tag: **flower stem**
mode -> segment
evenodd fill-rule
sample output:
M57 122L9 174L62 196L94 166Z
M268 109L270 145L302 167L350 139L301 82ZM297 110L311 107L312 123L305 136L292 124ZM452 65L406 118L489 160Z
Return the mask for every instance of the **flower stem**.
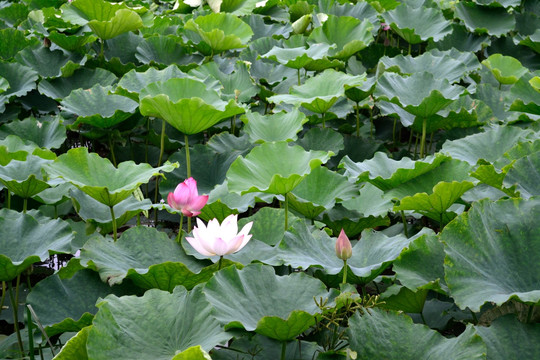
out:
M117 166L117 164L115 156L114 148L111 135L111 132L109 132L108 135L109 151L110 149L111 158L112 162L115 167Z
M220 257L218 263L218 271L221 270L222 266L223 259L223 255L221 256Z
M179 243L180 243L182 237L183 227L183 213L181 213L180 218L180 223L177 237L176 238L176 242Z
M345 260L347 259L343 260L344 264L343 271L343 276L342 283L345 284L347 283L347 275L348 271L347 260Z
M8 281L9 289L9 294L13 312L14 328L17 338L17 340L21 356L24 354L24 349L21 335L19 327L18 310L18 294L20 279L20 273L17 277L17 283L15 291L15 297L13 294L13 287L10 281Z
M27 211L27 203L28 199L26 198L24 198L23 201L23 213L26 213Z
M166 121L162 119L162 128L160 140L160 150L157 167L161 166L162 161L164 152L164 145L165 135L166 125ZM157 204L158 202L159 190L159 186L160 176L156 177L156 183L155 194L154 203ZM157 227L158 216L158 213L157 208L154 213L154 221Z
M420 158L423 158L424 156L424 152L426 140L427 121L427 117L423 119L422 130L422 134L420 150Z
M188 233L191 232L192 229L191 224L191 217L188 217L187 222L187 231Z
M286 232L288 228L288 193L286 193L285 196L284 204L285 214L285 221L284 228Z
M286 352L286 347L287 345L285 341L283 343L282 341L281 356L281 360L285 360Z
M356 102L356 137L359 137L360 135L359 129L360 127L359 108L359 102Z
M110 207L110 211L112 220L113 234L113 238L115 242L117 239L117 225L115 216L113 208L113 206L108 206Z
M185 145L186 159L187 177L188 178L192 177L191 176L190 156L189 149L188 134L185 134Z

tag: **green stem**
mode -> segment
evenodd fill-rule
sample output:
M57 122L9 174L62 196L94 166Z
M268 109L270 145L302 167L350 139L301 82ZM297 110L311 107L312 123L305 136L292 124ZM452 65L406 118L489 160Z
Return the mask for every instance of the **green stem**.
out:
M223 255L221 255L218 262L218 271L221 270L222 266L223 259Z
M285 196L284 204L285 214L285 231L287 231L288 227L288 193L286 193Z
M99 55L101 60L104 60L104 41L103 39L99 39L101 40L100 43L100 55Z
M418 143L419 139L418 134L415 137L415 141L414 154L414 158L417 159L417 151Z
M186 160L187 174L187 178L190 178L191 176L190 156L189 147L188 135L186 134L185 134L185 144Z
M162 161L163 159L164 149L165 139L166 121L162 119L162 129L160 139L160 152L159 154L157 167L161 166ZM159 191L159 183L160 179L159 175L156 179L154 203L156 204L158 203ZM157 226L158 217L158 213L157 208L154 213L154 222Z
M34 349L33 332L32 319L30 310L26 307L27 325L28 334L29 348L29 354L30 360L34 360L35 359L34 354L35 350Z
M359 108L359 102L356 102L356 136L359 137L360 135L359 129L360 127Z
M372 107L369 107L370 121L370 135L373 140L373 131L374 127L373 116L373 111Z
M423 119L422 130L422 135L420 151L420 158L422 158L424 157L425 141L426 143L427 118L425 118Z
M2 294L0 300L0 313L1 315L4 304L6 292L6 282L4 281L2 281Z
M7 194L7 203L6 205L7 209L11 209L11 195L10 191L6 188Z
M232 118L231 119L231 134L234 135L235 133L236 116L236 115Z
M411 53L411 49L412 51L411 47L411 43L409 43L408 46L408 54L410 57Z
M530 324L531 322L532 324L532 319L534 311L534 307L536 307L533 305L529 305L528 316L527 314L527 319L526 323Z
M182 237L183 227L183 213L181 213L180 218L180 223L177 237L176 238L176 242L179 243L180 243Z
M192 217L188 217L187 220L187 232L190 233L192 229L191 218Z
M323 111L322 116L322 127L325 128L325 114Z
M22 357L24 353L24 349L22 340L19 327L18 310L18 291L20 280L20 273L17 277L17 283L15 292L15 296L13 296L13 291L11 282L8 282L9 286L9 294L13 312L14 328L17 338L19 349Z
M285 355L286 357L286 348L287 346L286 342L282 342L281 355L280 359L283 360L284 360L286 359Z
M397 118L394 119L394 120L392 136L393 136L393 142L395 146L397 144L396 139L396 132L397 122Z
M403 210L401 210L401 215L404 228L404 231L406 238L409 238L408 231L407 223L405 215Z
M117 225L115 216L113 206L109 206L110 208L110 212L112 220L113 234L113 238L115 242L117 239Z
M345 260L347 259L343 260L344 264L343 271L343 276L342 283L345 284L347 283L347 272L348 274L347 260Z
M117 166L117 162L116 161L114 149L112 141L111 132L109 132L108 135L109 151L110 149L111 158L112 162L115 167Z
M149 141L150 123L150 118L147 118L147 130L147 135L145 139L145 163L148 163L148 149ZM147 181L146 186L146 197L148 197L149 189L149 184Z
M23 201L23 213L26 213L27 211L27 203L28 199L26 198L24 198Z
M297 72L297 78L298 86L302 85L301 84L300 77L300 69L298 69Z

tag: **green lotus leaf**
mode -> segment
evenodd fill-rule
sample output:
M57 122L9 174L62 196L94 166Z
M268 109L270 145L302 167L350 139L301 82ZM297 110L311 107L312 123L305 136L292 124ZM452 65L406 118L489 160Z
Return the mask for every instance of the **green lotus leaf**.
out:
M398 161L390 158L384 153L376 152L372 159L357 163L353 162L348 156L344 157L340 164L341 167L346 169L345 174L349 179L359 182L367 181L383 190L388 190L393 188L432 170L438 167L442 162L446 161L449 157L439 154L434 155L421 160L415 161L405 157Z
M366 183L360 190L360 195L351 199L342 202L342 205L347 209L358 213L367 217L371 216L376 217L384 217L393 209L393 204L390 196L385 196L384 191L369 183Z
M436 113L447 106L453 101L458 99L464 92L464 88L457 85L450 85L447 79L436 79L431 73L425 72L415 73L407 77L401 76L398 74L386 72L379 79L374 94L378 99L389 101L400 106L410 113L419 117L426 118ZM410 91L410 89L416 89L416 91Z
M445 278L453 298L460 308L468 307L473 311L478 311L485 302L493 302L498 306L512 298L532 305L540 301L539 276L540 264L534 260L540 252L539 234L537 217L540 213L540 202L538 198L533 198L527 201L518 199L502 200L495 202L484 200L474 203L471 209L457 218L445 227L441 233L440 238L445 245Z
M19 137L15 135L9 135L4 139L0 141L0 165L7 165L12 160L18 160L22 161L26 159L29 154L41 157L43 159L52 160L56 159L56 154L48 149L43 149L32 143L27 144Z
M44 261L49 258L51 252L70 252L70 243L73 238L73 234L68 224L64 221L59 219L53 220L43 219L39 221L35 219L30 215L7 209L0 209L0 247L1 251L0 260L0 281L11 281L25 270L32 264L36 262Z
M343 4L336 2L323 0L318 2L319 12L340 17L346 16L353 17L357 19L361 20L368 19L372 24L379 25L378 12L374 8L374 6L367 2L358 2L354 4L350 3L343 3Z
M321 312L312 298L328 298L328 293L323 283L303 273L296 273L282 277L276 276L272 267L256 264L248 266L241 270L231 267L222 270L209 280L203 290L208 300L215 309L214 315L217 320L225 324L227 328L243 328L248 331L253 331L279 341L290 341L316 323L314 315ZM288 296L292 293L297 294L293 297Z
M443 245L434 234L427 234L419 237L410 244L408 249L404 250L394 262L392 268L401 284L412 290L421 289L430 289L445 293L449 292L444 279L444 257L445 257Z
M44 204L54 205L58 205L63 202L69 199L69 192L71 189L75 189L75 187L69 183L62 183L52 187L51 187L42 191L33 197L33 199L38 201Z
M313 18L313 14L306 14L304 15L303 15L291 24L292 28L294 34L299 35L301 35L305 33L311 23ZM290 9L294 9L294 5L300 5L298 4L294 4Z
M146 64L171 65L174 64L178 66L195 66L202 61L202 57L199 55L192 55L188 53L186 48L173 37L159 35L155 35L145 38L138 46L135 56L141 63Z
M345 149L345 142L350 138L345 138L342 134L330 128L324 128L314 127L305 132L302 138L297 140L296 143L301 146L307 151L312 150L317 150L330 151L336 154Z
M413 291L401 285L393 284L383 292L380 298L384 303L381 308L411 313L422 314L428 293L428 289L422 289L415 291Z
M535 51L536 53L540 53L540 30L539 32L537 28L534 32L526 36L524 36L520 34L517 35L515 39L516 44L523 45L528 47ZM518 27L519 25L519 17L517 21ZM537 18L536 15L535 18Z
M328 226L336 237L340 232L342 228L349 237L354 237L359 235L363 230L376 228L380 226L390 226L390 220L388 216L379 216L365 215L358 211L354 210L350 210L346 208L339 203L338 203L331 209L325 211L322 215L322 222Z
M218 65L214 62L207 63L195 69L192 69L189 73L206 82L204 79L210 78L216 79L219 83L221 85L219 90L222 97L226 100L230 100L232 99L238 102L250 102L253 96L257 95L259 89L255 84L248 69L248 65L242 61L238 61L235 65L234 70L230 73L225 73L220 70Z
M92 43L96 41L97 37L91 33L85 32L83 27L77 32L72 34L68 33L59 32L55 30L50 31L48 37L52 43L54 43L63 49L72 52L81 52L84 46Z
M495 77L499 83L507 85L511 84L515 84L519 79L521 77L529 71L528 69L522 66L520 62L516 59L510 56L505 56L501 54L493 54L481 63L486 66L492 73Z
M36 284L27 298L27 303L31 305L44 328L49 336L64 332L77 332L92 323L93 316L99 310L94 306L97 300L113 293L119 296L126 294L127 288L111 287L101 281L97 273L88 269L79 270L71 279L61 279L58 274L50 276Z
M224 51L246 47L247 42L252 38L253 32L250 27L236 16L231 14L221 13L214 13L208 15L200 16L195 19L188 20L184 26L185 34L189 39L198 45L198 50L207 55L211 55L220 53Z
M60 117L50 118L41 118L37 119L32 117L19 121L14 121L10 123L2 125L0 128L0 138L5 138L10 135L15 135L26 141L37 145L38 147L50 149L57 149L63 144L66 139L66 130L64 125L60 123Z
M506 7L504 8L511 7L515 7L520 5L522 1L518 0L474 0L474 2L480 5L492 5Z
M540 92L540 77L538 76L536 76L529 80L529 83L535 90Z
M455 5L455 16L463 21L466 27L470 32L474 32L480 34L487 34L498 37L507 33L513 30L516 24L515 16L507 12L507 10L501 7L478 6L471 2L461 2Z
M272 96L267 99L270 102L278 104L283 102L297 106L302 106L307 109L314 112L324 114L336 103L339 98L344 96L346 89L362 85L366 78L365 75L352 76L332 69L327 69L322 73L305 81L305 84L298 86L293 86L290 90L290 94L284 94Z
M517 160L509 171L504 179L504 184L509 187L517 183L517 188L520 192L522 197L526 199L532 196L540 195L540 151Z
M159 70L153 67L151 67L144 72L137 72L136 69L131 70L122 77L117 84L116 93L129 97L134 100L138 101L140 91L152 83L158 81L165 81L174 78L183 78L188 76L175 65L171 65L162 70Z
M467 52L473 52L480 51L483 47L490 46L491 40L487 34L479 35L471 32L463 25L456 23L452 23L452 33L448 35L443 39L437 42L431 41L427 48L428 49L436 48L442 50L450 50L454 48L460 51Z
M0 77L0 94L6 91L9 87L9 82L5 79L6 78Z
M447 79L451 84L456 82L468 75L470 72L480 69L480 64L476 56L469 52L460 52L455 49L444 51L434 49L415 57L399 55L394 57L385 56L380 59L379 70L384 69L384 71L395 71L403 75L410 75L419 72L425 71L433 74L435 79Z
M455 140L445 142L442 147L441 152L450 156L454 159L465 161L474 166L480 160L484 160L488 162L494 162L502 157L504 153L513 147L516 143L524 141L530 132L516 127L508 126L500 126L489 129L484 132L471 135Z
M86 62L86 58L84 56L75 54L66 55L60 50L51 50L45 47L41 47L36 49L27 48L19 52L15 57L16 61L38 72L39 75L44 78L52 78L62 76L71 76L75 70L82 66Z
M77 89L72 91L61 103L63 110L78 116L77 123L86 123L104 129L112 127L125 120L135 112L138 106L137 102L123 96L108 93L112 88L102 86L98 84L89 89Z
M282 112L263 116L258 113L253 112L249 112L241 119L245 123L244 130L249 136L252 142L257 143L279 141L293 141L297 140L297 133L301 131L304 125L308 120L304 114L296 108L289 112Z
M316 43L325 43L331 45L336 44L337 47L329 51L328 55L332 58L347 59L370 44L374 39L371 33L374 25L367 19L362 21L350 16L338 16L329 15L327 19L321 27L315 28L307 40Z
M239 16L249 15L256 8L257 0L209 0L208 4L212 10L216 13L222 12L226 13L230 13Z
M358 190L356 186L348 181L346 177L332 171L325 167L319 167L311 171L289 195L289 204L290 208L298 212L307 218L314 219L321 213L326 210L332 208L337 200L344 201L349 199L358 194Z
M129 278L135 284L145 289L157 288L162 290L171 291L179 284L191 290L197 284L208 281L217 269L217 265L205 266L209 263L202 263L186 255L180 246L164 233L152 228L137 226L125 231L116 242L102 237L95 237L87 241L81 252L81 264L95 268L99 273L102 280L107 282L111 285L122 283L125 278ZM229 265L230 261L224 264Z
M11 98L17 97L21 97L25 95L36 87L36 81L38 78L38 73L32 69L17 63L0 62L0 77L4 78L8 82L9 86L6 91L0 93L0 113L5 112L5 104L9 102Z
M179 353L198 345L205 351L209 351L217 345L230 339L232 334L225 332L211 313L212 309L199 287L189 292L179 285L171 293L155 289L147 291L142 297L130 296L117 297L111 294L97 305L99 310L94 318L93 325L89 333L87 344L88 358L97 360L114 359L122 360L133 359L141 359L170 360Z
M198 345L189 348L173 357L172 360L212 360L212 359L209 354L200 347L200 345Z
M359 359L379 358L412 360L428 356L433 359L457 360L462 359L485 359L486 347L481 338L476 333L471 325L458 337L448 338L422 324L413 324L412 319L404 314L375 308L369 310L365 315L361 316L357 312L349 321L349 327L346 331L351 349L357 352Z
M175 78L162 82L158 81L149 85L139 93L141 115L161 117L176 129L188 135L196 134L207 129L225 119L244 112L242 108L237 105L233 99L228 102L223 101L215 91L206 87L205 83L192 79L186 78L180 79Z
M304 45L296 47L284 48L275 45L271 50L260 56L277 62L290 68L296 69L317 70L323 70L329 68L342 67L343 63L338 60L332 60L328 59L330 49L334 46L323 43L318 44L313 44L306 49Z
M491 323L489 327L475 326L477 332L482 338L487 347L487 355L489 359L498 360L510 359L514 356L528 356L532 358L540 356L540 347L537 340L540 335L540 326L537 324L526 324L519 322L513 315L508 315L497 319ZM519 348L515 349L515 344L519 344Z
M441 10L429 7L414 7L406 4L402 4L394 9L382 14L385 21L397 34L411 44L417 44L430 39L436 42L442 39L452 32L451 23L445 19Z
M127 198L142 184L146 183L154 176L161 175L160 171L166 172L170 172L177 166L169 163L157 168L153 168L148 164L136 164L131 161L121 162L116 169L108 159L102 158L97 153L89 153L86 147L70 149L67 153L60 156L45 169L53 178L59 177L71 183L98 201L110 207L115 205Z
M91 325L86 327L81 330L74 336L67 341L61 349L59 353L52 359L56 360L68 360L73 359L84 360L88 360L88 356L86 346L88 334L92 326Z
M105 40L111 39L121 34L139 29L143 26L143 20L139 14L122 3L112 3L102 0L74 0L74 1L61 7L62 11L62 19L77 25L88 25L92 30L100 39Z
M61 100L70 95L73 90L80 89L87 90L98 84L104 87L106 87L114 84L117 80L116 76L109 71L99 68L94 69L82 68L75 71L72 76L66 77L62 77L49 80L44 79L39 82L38 89L40 93L56 100Z
M333 153L321 151L312 151L306 152L299 146L289 146L287 142L278 142L274 143L265 143L255 148L248 154L244 157L237 158L231 165L227 175L229 190L235 192L243 194L256 191L274 194L286 194L296 187L302 180L302 179L314 169L327 161Z
M29 11L27 4L11 3L11 4L0 9L0 19L4 21L8 25L13 27L17 27L21 22L27 18Z
M536 90L532 84L524 78L520 78L512 87L510 91L513 101L510 107L509 111L518 111L527 113L531 114L540 115L540 92Z
M37 194L50 186L43 176L43 169L45 165L53 162L34 155L28 155L25 160L21 161L17 160L13 160L4 166L0 167L0 182L11 192L25 199L27 199Z
M33 41L26 39L24 32L13 28L7 28L5 29L0 29L0 37L2 38L2 42L0 45L0 59L5 60L9 60L13 58L20 51L29 46L33 44Z
M292 30L291 24L275 23L266 24L265 20L265 16L259 14L251 13L245 15L242 19L250 26L254 34L248 47L251 47L254 43L254 41L261 38L267 40L273 39L277 37L281 37L289 38L291 34ZM272 34L272 38L268 37L268 34Z

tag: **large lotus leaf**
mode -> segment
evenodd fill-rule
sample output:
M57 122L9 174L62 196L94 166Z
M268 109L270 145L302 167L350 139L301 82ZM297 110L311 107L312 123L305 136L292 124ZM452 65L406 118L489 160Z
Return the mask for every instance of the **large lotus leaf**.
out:
M190 289L199 283L206 282L217 269L217 265L208 266L186 255L182 249L174 240L169 238L166 234L153 228L138 226L130 229L123 233L116 243L103 237L94 237L87 242L81 251L81 263L90 266L98 271L102 280L107 281L110 285L122 283L125 278L129 278L137 285L145 289L157 288L163 290L172 291L175 286L180 285Z
M93 315L99 310L94 306L97 300L113 293L119 296L126 294L127 288L123 289L118 287L113 288L101 281L97 273L88 269L79 270L71 279L61 279L58 274L50 276L36 284L27 298L27 303L32 306L40 322L45 328L49 336L64 332L76 332L92 323Z
M395 312L376 308L368 310L362 317L357 312L349 321L349 327L346 332L349 339L350 348L358 353L358 359L365 359L376 358L414 360L421 358L426 358L437 360L485 359L486 347L481 338L475 332L474 328L470 325L459 337L448 338L422 324L414 324L409 316Z
M455 7L455 16L463 21L467 29L471 32L475 32L479 34L487 34L499 37L513 30L516 24L516 21L514 15L507 12L507 10L501 7L496 7L478 6L471 2L458 2Z
M263 116L258 113L252 112L248 112L242 119L245 124L244 130L249 136L251 141L255 143L279 141L295 141L297 138L297 133L301 131L304 125L308 120L304 114L297 109L294 109L289 112L282 112Z
M25 199L32 197L50 186L44 178L42 170L45 165L52 162L51 160L46 160L34 155L28 155L25 161L13 160L4 166L0 167L0 182L11 192Z
M91 325L84 328L66 342L59 352L53 359L56 360L69 360L73 359L84 360L88 360L88 356L86 346L88 335L91 328Z
M384 217L393 209L393 204L390 196L386 196L384 192L375 186L367 182L360 190L360 195L351 199L342 202L342 205L347 209L361 214L367 217L371 216L376 217Z
M269 39L276 38L280 36L287 38L289 37L292 31L292 24L276 23L273 22L268 25L265 21L265 16L259 14L251 13L243 17L243 21L245 21L251 28L254 33L250 43L253 44L254 41L261 38L265 39ZM272 34L272 38L268 37L268 34Z
M317 43L326 43L330 45L336 44L337 48L330 50L328 54L331 58L346 59L368 46L374 40L371 33L373 26L371 22L366 19L362 21L350 16L338 16L329 15L327 19L321 27L315 28L309 36L308 40Z
M0 29L0 37L2 38L2 42L0 45L0 59L5 60L9 60L15 56L18 52L32 44L33 43L26 38L24 32L13 28L8 28L4 29Z
M9 87L9 83L5 78L1 77L0 78L0 93L2 93L6 91Z
M302 138L297 140L296 143L301 146L307 151L312 150L319 150L330 151L336 154L345 149L345 141L350 140L350 138L346 138L340 133L330 128L313 127L306 132Z
M499 83L507 85L516 83L519 79L521 77L528 72L528 69L522 66L520 62L516 59L510 56L505 56L501 54L493 54L481 63L486 66L493 74Z
M338 235L342 228L349 237L354 237L359 235L363 230L368 229L376 228L380 226L386 226L390 225L390 220L388 216L381 216L365 215L360 212L363 209L357 209L360 211L350 210L338 203L332 209L325 211L322 215L322 222L327 225L327 227L331 229L334 235Z
M385 21L397 34L411 44L417 44L430 39L437 42L452 32L451 23L444 18L442 11L436 8L426 7L421 6L416 8L406 4L402 4L394 9L382 14Z
M75 148L60 156L51 164L47 167L46 171L53 177L60 177L73 184L90 196L102 203L108 206L114 206L131 195L141 184L145 184L154 176L161 175L160 171L166 172L170 172L175 168L175 164L167 163L159 168L153 168L148 164L136 164L131 161L121 162L116 169L109 160L101 157L95 153L88 153L88 148Z
M540 53L540 30L536 29L537 30L533 33L526 36L523 36L523 34L517 35L514 41L517 44L527 46L536 52L536 53ZM518 20L518 27L519 25L519 18ZM537 16L536 19L538 19Z
M532 359L540 357L540 344L537 340L540 336L540 324L526 324L519 322L513 315L507 315L496 320L488 327L479 326L475 327L487 347L487 355L489 359L498 360L503 360L515 358L515 356Z
M102 0L75 0L67 4L62 6L62 19L77 25L88 25L97 36L104 40L111 39L121 34L139 29L143 26L143 20L139 14L122 3L112 3Z
M9 88L0 94L0 113L5 112L5 105L12 97L21 97L25 95L36 87L36 81L38 78L38 73L32 69L17 63L0 62L0 77L4 78L9 84Z
M448 157L438 154L418 161L414 161L409 158L405 157L400 160L394 160L390 158L383 152L376 152L372 159L357 163L353 162L348 156L344 157L339 166L346 169L345 175L350 179L359 182L367 181L383 190L388 190L393 188L432 170L438 167L442 162L446 161Z
M532 196L540 195L540 151L517 160L509 171L504 179L504 184L507 186L511 186L517 183L517 188L520 192L522 197L527 199Z
M135 112L138 106L137 102L123 96L113 94L109 94L111 87L105 87L98 84L89 89L77 89L72 91L61 103L63 110L74 115L78 116L77 123L85 123L102 128L109 128L125 120Z
M212 14L197 17L195 20L191 19L187 21L184 27L186 36L199 45L199 51L203 51L204 55L210 55L220 53L224 51L246 47L247 42L253 37L253 32L247 24L234 15L223 13L214 13Z
M98 84L104 87L114 84L117 80L116 76L109 71L99 68L94 69L82 68L74 72L72 76L40 81L38 88L40 93L56 100L61 100L68 96L74 89L89 89Z
M366 2L358 2L354 4L350 3L344 3L342 4L338 2L324 0L320 0L318 3L319 12L340 17L345 16L350 16L361 20L368 19L372 24L379 25L378 13L370 3Z
M207 88L203 82L188 78L174 78L163 82L152 83L142 90L139 95L140 101L140 110L142 115L160 117L178 130L188 135L196 134L207 129L225 119L244 112L242 108L237 105L233 99L228 102L223 101L215 91Z
M323 73L308 79L303 85L297 86L293 86L290 90L290 94L282 94L269 97L268 101L277 104L283 102L297 106L300 105L309 110L318 113L326 113L337 101L341 97L343 97L346 89L362 85L366 78L365 75L352 76L332 69L326 69Z
M35 262L44 261L49 258L51 252L69 252L71 240L73 239L73 234L68 224L64 221L59 219L53 220L42 219L39 222L30 215L6 209L0 209L0 281L10 281L20 274Z
M482 200L474 204L468 212L461 215L443 229L440 236L445 246L446 259L445 264L446 282L457 305L461 308L469 307L472 311L478 311L485 302L493 302L499 306L510 299L518 299L531 305L540 301L540 263L536 260L540 254L540 233L537 220L540 215L540 199L534 198L529 200L513 199L494 202Z
M204 292L208 300L215 308L214 316L228 328L241 328L261 334L280 341L290 341L316 323L313 317L321 311L312 298L328 298L328 293L323 283L318 280L303 273L296 273L286 276L276 276L272 267L257 264L248 266L240 271L234 267L229 267L217 273L204 287Z
M306 152L299 146L289 146L287 142L278 142L274 143L265 143L255 148L245 157L239 157L232 163L227 174L227 178L229 190L235 192L244 194L250 192L259 191L274 194L286 194L296 187L311 170L327 162L330 157L333 153L321 151L312 151Z
M66 139L66 128L60 121L60 117L50 118L40 118L38 119L30 117L20 121L14 121L0 127L0 138L4 138L10 135L15 135L26 141L33 143L42 148L53 149L59 148L63 144Z
M398 74L386 72L379 79L374 94L378 99L390 101L395 104L399 105L410 113L420 117L425 118L435 114L440 110L447 106L453 101L458 99L464 92L464 88L458 85L452 85L445 79L436 79L433 74L426 72L415 73L407 77L401 76ZM417 89L412 92L411 89Z
M252 12L257 6L258 0L209 0L208 3L210 7L213 11L217 13L222 12L231 13L235 15L242 16L251 14Z
M419 56L413 57L410 55L406 56L400 55L393 57L384 56L380 59L379 70L390 71L395 71L404 75L408 75L425 71L433 74L435 79L447 79L450 83L454 83L465 77L471 72L480 68L480 64L476 56L470 52L460 52L455 49L444 51L434 49Z
M45 159L52 160L56 159L56 154L50 150L41 148L32 143L26 143L19 137L15 135L9 135L4 139L0 141L0 165L6 165L12 160L18 160L22 161L26 159L29 154L35 155Z
M139 92L150 84L157 81L166 81L173 78L183 78L188 76L175 65L171 65L162 70L159 70L153 67L151 67L144 72L137 72L136 69L131 70L125 74L120 80L117 85L116 92L129 97L135 101L139 101Z
M452 33L448 35L443 39L437 42L430 42L427 48L428 49L436 48L442 50L450 50L454 48L460 51L469 52L475 52L479 51L484 47L490 45L491 40L487 34L483 35L479 35L472 33L463 25L456 23L452 23Z
M494 162L503 156L503 154L513 147L516 143L524 141L530 132L517 127L507 126L500 126L489 129L484 132L471 135L456 140L446 141L441 148L441 152L450 156L454 159L465 161L474 166L480 160L484 160L488 162Z
M177 286L172 293L155 289L149 290L142 297L130 296L117 297L112 294L98 304L99 310L95 317L88 337L87 346L88 355L89 359L102 360L115 359L122 360L145 359L170 360L177 354L193 346L200 345L203 350L209 351L217 345L230 339L232 334L225 332L211 313L212 308L199 287L189 292L181 286Z
M188 53L187 48L180 43L177 39L171 36L154 35L146 38L138 45L135 56L141 63L146 64L171 65L175 64L179 66L195 66L202 61L202 56L196 54L192 55Z
M320 167L315 169L303 179L301 183L289 194L289 206L294 210L300 213L308 218L313 219L325 210L332 208L337 200L344 201L349 199L358 194L358 188L347 180L344 176L332 171L325 167Z
M302 46L286 48L275 46L269 51L261 55L262 58L267 58L293 69L322 70L329 68L341 67L344 64L338 60L332 60L328 59L330 49L334 47L324 43L313 44L307 48L302 44Z
M523 77L516 82L512 87L510 91L513 101L510 107L509 111L517 111L524 112L537 115L540 115L540 92L535 89L532 84Z
M55 30L50 31L48 37L51 42L54 43L63 49L72 52L80 52L83 47L87 44L90 44L97 40L97 36L90 33L83 27L74 33L66 33Z
M445 257L443 245L434 234L427 234L419 237L410 244L408 249L402 252L398 258L393 263L393 270L396 274L396 277L402 285L412 290L421 289L430 289L444 292L448 291L444 278L444 270L443 266Z
M73 72L86 62L86 58L84 56L76 54L67 55L61 50L52 50L44 46L36 49L27 48L18 53L15 59L20 63L38 72L39 75L44 78L52 78L62 76L69 76L73 74Z

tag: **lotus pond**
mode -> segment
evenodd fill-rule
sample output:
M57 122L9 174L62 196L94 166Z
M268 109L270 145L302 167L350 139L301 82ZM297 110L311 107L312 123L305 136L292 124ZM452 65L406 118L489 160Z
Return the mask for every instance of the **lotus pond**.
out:
M0 279L2 286L0 321L0 359L157 359L272 360L279 359L540 359L540 2L533 0L205 0L132 0L114 3L103 0L0 0Z

